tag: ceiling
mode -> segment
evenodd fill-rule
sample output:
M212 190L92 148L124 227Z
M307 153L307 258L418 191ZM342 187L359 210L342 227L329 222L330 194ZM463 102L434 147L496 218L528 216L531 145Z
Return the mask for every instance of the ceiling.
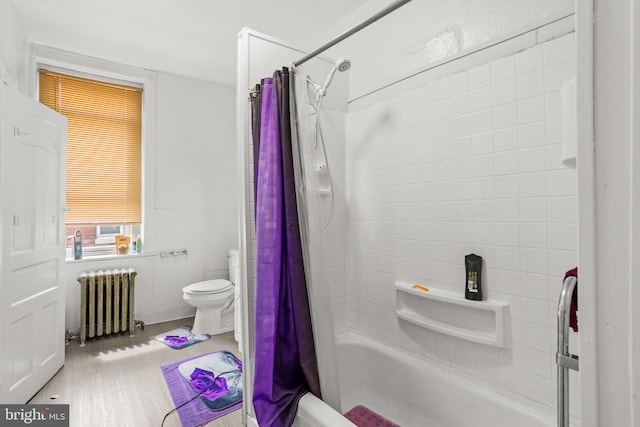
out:
M304 48L316 48L307 44L369 0L360 0L157 0L13 0L28 40L43 45L121 63L229 85L235 84L237 34L245 26Z

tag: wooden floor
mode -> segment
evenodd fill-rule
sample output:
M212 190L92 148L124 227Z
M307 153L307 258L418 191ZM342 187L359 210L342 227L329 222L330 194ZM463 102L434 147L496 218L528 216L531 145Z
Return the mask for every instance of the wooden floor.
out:
M159 427L165 414L171 410L174 406L160 367L184 359L219 350L227 350L241 358L232 332L222 334L180 350L174 350L155 340L155 336L185 325L192 325L193 317L175 321L146 326L144 332L137 328L134 338L126 334L89 340L84 347L79 347L79 339L72 340L66 348L65 366L31 399L30 404L64 403L70 405L70 427ZM241 409L210 422L207 427L242 427ZM175 411L165 421L164 427L182 426ZM60 396L56 399L51 399L56 395Z

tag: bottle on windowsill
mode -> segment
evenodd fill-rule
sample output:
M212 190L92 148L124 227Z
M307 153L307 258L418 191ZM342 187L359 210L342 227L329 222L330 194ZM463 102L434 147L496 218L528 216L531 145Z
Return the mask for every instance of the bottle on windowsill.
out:
M82 259L82 239L81 232L78 228L75 232L75 234L73 240L73 246L74 260L78 260Z

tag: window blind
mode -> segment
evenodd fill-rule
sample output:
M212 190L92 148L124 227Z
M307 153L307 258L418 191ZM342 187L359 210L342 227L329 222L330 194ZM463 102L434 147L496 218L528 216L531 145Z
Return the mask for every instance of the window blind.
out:
M40 69L39 101L66 116L68 120L66 190L66 204L70 210L66 217L66 225L141 224L141 145L142 89L83 78Z

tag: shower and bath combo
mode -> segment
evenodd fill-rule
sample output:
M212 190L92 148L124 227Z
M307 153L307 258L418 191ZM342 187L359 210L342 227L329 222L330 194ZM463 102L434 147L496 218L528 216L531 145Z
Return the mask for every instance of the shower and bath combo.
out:
M322 85L317 84L307 75L307 85L315 91L315 97L313 102L309 93L309 101L315 110L316 115L314 129L314 143L313 148L315 149L318 144L318 139L320 140L326 173L329 181L331 201L329 217L325 224L323 225L323 229L326 229L331 221L333 214L335 201L334 196L333 184L330 171L327 154L319 118L323 99L326 96L327 90L335 75L336 71L344 72L350 69L351 63L349 59L342 58L337 59ZM312 105L315 100L316 105ZM321 170L321 166L317 169Z

